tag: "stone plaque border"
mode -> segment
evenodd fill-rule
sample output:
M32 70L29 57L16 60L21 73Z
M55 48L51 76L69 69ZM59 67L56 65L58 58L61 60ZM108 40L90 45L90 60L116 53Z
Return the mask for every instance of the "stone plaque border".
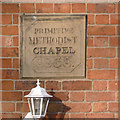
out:
M20 76L21 80L23 77L23 79L28 78L34 78L49 79L60 79L58 78L62 79L66 79L69 78L67 79L80 78L85 78L86 76L86 45L87 29L87 20L86 22L87 18L87 15L75 14L30 14L32 15L28 14L26 15L21 15L20 18L20 51L19 49L20 53ZM84 30L85 30L84 33L84 38L83 45L84 49L81 49L84 51L82 60L84 61L83 64L83 68L84 66L82 74L78 76L79 75L75 76L77 75L73 76L75 75L71 76L49 76L45 77L47 76L41 77L43 76L29 77L24 77L23 74L23 21L24 17L30 17L28 16L32 16L47 17L45 16L49 17L53 17L54 15L54 17L61 16L66 17L66 16L68 17L83 16L85 20L84 27L85 27Z

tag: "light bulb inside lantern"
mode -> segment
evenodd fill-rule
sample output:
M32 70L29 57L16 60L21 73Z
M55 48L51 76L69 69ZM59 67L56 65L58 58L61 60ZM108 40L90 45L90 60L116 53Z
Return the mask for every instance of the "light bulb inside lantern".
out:
M35 111L35 115L39 115L40 113L40 109L41 99L40 98L36 98L34 99Z

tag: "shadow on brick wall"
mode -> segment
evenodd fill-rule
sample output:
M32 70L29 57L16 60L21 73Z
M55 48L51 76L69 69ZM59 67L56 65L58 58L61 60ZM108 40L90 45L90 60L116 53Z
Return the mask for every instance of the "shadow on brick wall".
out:
M48 119L53 120L59 119L60 120L66 119L67 120L67 118L70 116L66 116L66 112L68 112L71 108L62 103L62 100L54 95L55 93L52 89L50 93L53 97L53 99L52 97L50 104L49 102L48 112L46 113L48 113L44 119L42 120L50 120Z

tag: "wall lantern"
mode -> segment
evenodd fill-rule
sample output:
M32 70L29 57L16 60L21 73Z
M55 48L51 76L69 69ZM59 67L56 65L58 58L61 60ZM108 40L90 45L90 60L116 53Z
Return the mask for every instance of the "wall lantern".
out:
M27 118L41 118L45 117L48 105L50 98L50 97L54 97L48 94L47 93L45 89L40 87L39 79L37 79L37 84L36 82L37 86L34 88L33 88L29 94L23 97L27 97L28 98L28 102L30 110L30 112L24 117Z

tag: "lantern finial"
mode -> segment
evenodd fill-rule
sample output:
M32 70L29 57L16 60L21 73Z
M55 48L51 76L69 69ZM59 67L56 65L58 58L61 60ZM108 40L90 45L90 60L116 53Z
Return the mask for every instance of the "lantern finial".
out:
M37 83L36 83L38 87L40 84L39 79L37 79Z

